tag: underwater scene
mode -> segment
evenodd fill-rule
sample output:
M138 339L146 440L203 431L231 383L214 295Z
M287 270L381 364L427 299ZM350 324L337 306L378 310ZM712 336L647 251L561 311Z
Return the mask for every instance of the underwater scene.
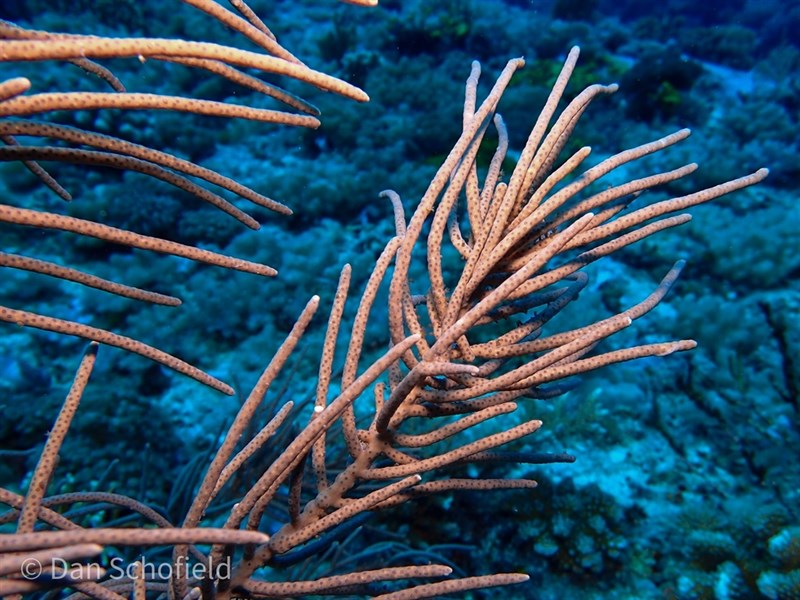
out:
M15 598L468 598L736 600L800 598L800 1L414 0L0 0L0 561L0 596Z

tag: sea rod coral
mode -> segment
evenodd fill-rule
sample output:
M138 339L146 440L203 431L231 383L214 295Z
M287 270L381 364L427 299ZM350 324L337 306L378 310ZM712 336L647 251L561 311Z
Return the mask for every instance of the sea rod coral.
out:
M649 296L618 314L571 330L551 331L550 321L576 300L588 280L580 269L614 252L691 218L680 211L762 181L766 169L704 190L637 208L629 207L644 191L692 174L694 163L598 190L592 184L619 167L679 143L690 134L685 129L612 156L576 175L591 151L585 147L560 158L579 119L596 97L616 91L616 85L591 85L557 111L580 51L571 49L509 177L502 172L509 150L507 127L496 108L523 59L509 60L482 102L477 101L481 67L474 62L466 84L461 134L408 219L401 195L389 189L382 193L393 208L395 235L387 241L368 278L349 331L342 327L353 275L350 265L343 266L329 315L311 414L298 413L290 399L261 422L264 398L299 345L321 302L311 298L246 399L207 464L185 513L176 524L132 496L87 490L47 498L61 447L97 359L98 342L134 350L229 394L229 386L173 357L130 339L85 325L8 307L0 312L6 321L78 335L92 340L23 495L0 489L0 500L11 508L1 517L16 530L0 535L0 593L6 595L67 587L98 599L164 593L180 598L285 597L364 594L386 599L423 598L527 581L523 572L457 577L449 564L407 564L312 578L294 578L287 565L326 549L338 530L372 510L383 510L433 494L534 488L537 482L527 478L475 478L470 467L494 460L508 466L571 461L570 455L534 451L505 452L499 448L532 435L543 423L519 417L518 403L561 394L565 378L614 363L692 349L692 339L595 352L597 345L655 308L676 280L683 263L678 261ZM4 160L21 160L56 192L66 193L38 162L59 160L137 170L177 185L251 226L259 225L232 205L183 177L197 177L280 211L282 206L217 174L143 146L69 127L7 118L96 107L186 110L314 127L314 117L195 100L124 92L113 75L94 60L132 56L183 62L266 92L297 110L314 113L313 107L281 90L263 89L235 67L263 68L364 101L364 92L311 70L277 44L268 29L237 0L244 19L207 0L189 2L259 44L268 55L179 40L84 38L5 26L0 52L3 61L71 60L119 89L107 94L73 92L27 96L28 79L5 81L0 109L6 144ZM2 205L0 214L5 222L39 228L53 227L270 276L263 265L60 215ZM1 266L34 270L146 301L172 301L54 264L5 253ZM171 546L171 557L151 555L169 569L150 570L142 557L117 577L96 557L106 548ZM388 350L369 364L363 356L367 329L383 281L388 279ZM235 504L213 504L245 469L257 473ZM29 135L91 146L95 150L18 144L16 137ZM479 167L478 154L490 129L499 140L487 168ZM25 572L26 556L53 567L31 577ZM114 526L107 514L126 513L126 527ZM411 277L413 263L424 263L425 278ZM59 510L81 503L89 507L73 514ZM336 353L340 337L347 343L343 361ZM461 261L446 259L452 249ZM266 521L275 534L262 533ZM258 462L269 449L270 461Z

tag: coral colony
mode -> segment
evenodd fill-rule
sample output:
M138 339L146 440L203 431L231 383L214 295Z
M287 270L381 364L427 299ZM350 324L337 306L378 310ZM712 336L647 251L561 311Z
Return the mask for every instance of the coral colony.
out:
M510 0L257 2L203 0L26 2L0 7L0 182L0 458L0 592L3 596L120 598L493 597L500 585L519 598L796 598L800 592L798 433L798 302L797 96L800 50L789 33L800 17L741 1L714 7L669 1L654 14L640 3L561 0L544 5Z

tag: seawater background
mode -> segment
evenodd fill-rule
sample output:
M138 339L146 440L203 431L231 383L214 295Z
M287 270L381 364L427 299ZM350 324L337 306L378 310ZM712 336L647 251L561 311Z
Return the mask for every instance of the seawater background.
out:
M591 83L619 81L620 91L594 101L575 133L575 145L591 144L594 161L688 125L695 133L679 146L609 176L614 183L697 160L701 167L693 177L652 193L678 195L768 166L772 174L764 184L694 209L692 223L625 250L591 267L589 289L557 325L575 327L625 309L645 296L678 257L690 261L677 287L656 311L609 342L609 347L691 336L700 343L694 352L620 365L586 376L578 388L561 398L524 407L525 415L543 419L545 427L528 441L530 449L573 452L577 463L528 469L540 482L538 490L431 499L370 520L365 540L402 542L455 561L468 573L524 569L534 583L507 591L512 597L791 598L800 594L800 538L798 446L800 219L798 207L800 62L798 2L573 2L384 0L371 11L322 0L303 2L252 2L283 45L312 66L363 86L373 101L360 105L281 81L321 107L323 126L315 132L166 113L78 113L57 118L163 149L218 170L293 207L291 219L260 212L261 232L245 232L230 220L141 176L54 165L52 171L77 199L66 208L17 164L0 164L0 193L9 204L55 210L219 250L275 266L281 274L272 281L48 233L0 226L1 247L84 266L94 273L182 296L180 310L144 306L32 275L2 272L1 303L91 323L142 339L214 372L246 392L312 293L330 301L341 264L352 263L356 285L363 286L376 256L392 232L390 210L376 193L388 187L399 191L410 212L459 133L464 82L473 59L482 61L484 92L509 57L525 56L528 66L516 76L500 107L510 132L512 151L519 151L568 48L579 43L583 53L567 95ZM70 435L51 492L94 488L128 493L178 514L188 492L174 483L203 460L240 401L215 394L140 358L106 348ZM34 464L37 451L75 371L83 342L3 325L0 329L0 437L3 441L0 484L17 490ZM242 43L209 18L177 2L32 2L0 4L0 15L32 28L109 35L149 35ZM240 88L168 64L115 61L110 64L129 88L215 99L243 97ZM321 315L275 398L309 398L325 319ZM77 69L54 63L30 73L35 90L94 89L99 85ZM385 307L377 306L368 335L367 357L377 355L385 345ZM2 76L29 74L28 66L2 66Z

